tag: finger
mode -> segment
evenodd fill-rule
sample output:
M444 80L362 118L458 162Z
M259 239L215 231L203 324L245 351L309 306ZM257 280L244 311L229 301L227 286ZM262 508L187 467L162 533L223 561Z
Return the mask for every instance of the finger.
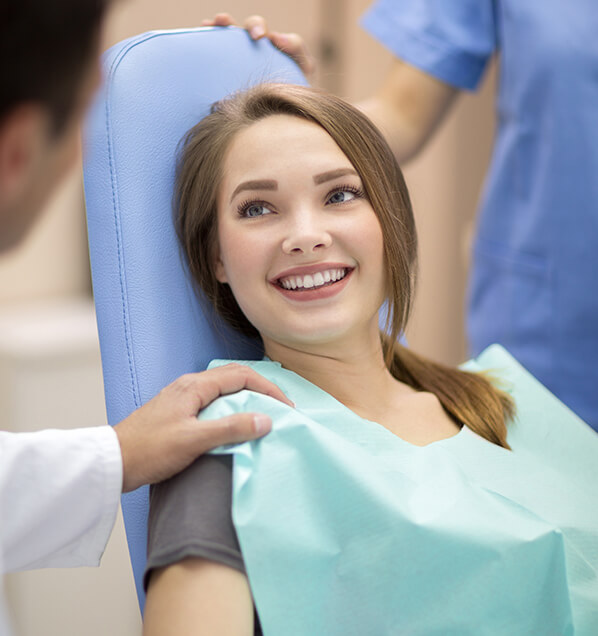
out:
M267 24L265 18L259 15L252 15L245 19L244 23L244 27L249 33L252 39L257 40L261 38L266 35L267 31Z
M229 26L237 24L235 20L231 14L225 13L219 13L214 16L214 26Z
M201 19L200 26L203 27L211 27L215 26L214 19L211 18Z
M302 37L295 33L285 33L272 32L268 36L274 45L297 62L304 74L308 77L314 73L316 67L315 60L308 50Z
M288 398L277 385L268 380L252 369L246 366L234 363L211 370L220 372L218 376L220 395L232 393L245 389L255 391L272 397L294 407L294 403Z
M176 394L186 397L186 405L185 409L189 415L194 415L221 395L235 393L243 389L247 389L267 395L293 407L295 406L276 385L248 367L243 365L232 363L199 373L183 375L172 383L172 389Z
M272 425L271 418L264 414L248 413L240 413L213 420L200 421L200 444L202 453L225 444L239 443L259 438L270 432Z

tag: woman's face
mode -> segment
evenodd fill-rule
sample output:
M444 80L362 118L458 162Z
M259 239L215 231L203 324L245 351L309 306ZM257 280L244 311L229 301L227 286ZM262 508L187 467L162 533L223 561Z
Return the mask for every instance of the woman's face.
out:
M218 280L229 284L240 307L262 336L267 352L271 341L294 348L332 343L351 346L351 338L378 337L378 310L385 297L382 231L378 219L363 192L361 180L349 160L325 131L316 124L288 115L273 115L251 125L236 136L225 158L222 183L218 199L218 254L215 269Z

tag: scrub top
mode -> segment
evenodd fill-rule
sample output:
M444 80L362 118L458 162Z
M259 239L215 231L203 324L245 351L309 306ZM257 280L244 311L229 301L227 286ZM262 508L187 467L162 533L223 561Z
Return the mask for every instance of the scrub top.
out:
M596 0L529 0L380 0L364 15L362 25L401 59L458 88L475 89L491 56L499 53L499 79L496 106L497 128L493 154L485 185L475 242L469 293L468 332L473 356L495 341L505 346L525 367L590 425L598 429L598 219L598 7Z
M458 435L421 447L407 443L378 424L363 419L307 380L271 361L242 362L277 384L296 405L294 409L268 396L246 391L218 399L200 413L200 419L211 419L237 412L268 412L274 423L272 433L259 440L217 450L234 455L232 515L263 633L290 636L432 635L571 634L593 636L598 632L598 464L598 436L524 370L506 351L495 345L466 366L469 371L491 370L512 395L517 408L517 420L509 424L508 439L511 451L488 442L464 426Z

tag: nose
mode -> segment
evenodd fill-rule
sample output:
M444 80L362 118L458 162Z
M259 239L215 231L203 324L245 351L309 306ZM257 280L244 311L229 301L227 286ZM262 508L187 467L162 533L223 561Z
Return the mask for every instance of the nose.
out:
M324 227L323 220L315 213L303 210L290 222L287 228L286 236L282 243L282 249L287 254L309 254L324 249L332 244L332 238L328 230Z

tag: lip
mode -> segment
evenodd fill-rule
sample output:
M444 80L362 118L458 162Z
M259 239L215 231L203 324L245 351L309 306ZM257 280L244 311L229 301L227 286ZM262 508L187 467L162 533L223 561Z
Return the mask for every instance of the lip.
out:
M347 285L352 275L355 268L339 263L320 263L320 264L290 269L281 273L275 278L269 281L276 291L289 300L300 302L306 302L326 299L334 296L340 293ZM301 291L285 289L277 283L279 279L289 276L298 276L311 274L328 269L346 269L347 272L344 278L331 284L314 289L302 289Z

